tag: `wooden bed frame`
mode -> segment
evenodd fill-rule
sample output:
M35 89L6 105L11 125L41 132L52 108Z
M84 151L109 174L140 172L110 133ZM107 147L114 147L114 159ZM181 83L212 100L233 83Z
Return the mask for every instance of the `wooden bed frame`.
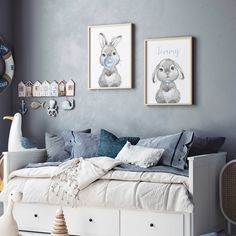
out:
M194 213L188 213L152 212L150 211L122 209L114 209L82 207L75 208L69 207L64 207L65 216L70 235L91 236L185 236L197 236L213 232L217 232L224 229L224 220L219 209L219 201L218 186L220 170L224 165L226 161L226 153L217 153L204 155L189 157L189 184L194 206ZM50 232L54 220L55 212L58 207L54 205L34 204L26 204L20 203L15 206L14 211L14 215L18 223L20 230L40 232ZM9 175L12 171L23 168L29 163L45 162L46 158L46 150L39 150L20 152L4 152L4 185L7 185Z

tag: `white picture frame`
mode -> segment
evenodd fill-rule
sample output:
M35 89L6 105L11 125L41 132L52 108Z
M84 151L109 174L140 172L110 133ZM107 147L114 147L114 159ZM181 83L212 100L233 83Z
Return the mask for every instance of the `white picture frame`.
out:
M88 27L88 87L90 89L128 89L132 88L132 23L126 23L124 24L103 25L91 26Z
M185 36L183 37L171 37L165 38L145 39L144 42L144 90L144 105L193 105L192 86L192 43L193 39L192 36Z

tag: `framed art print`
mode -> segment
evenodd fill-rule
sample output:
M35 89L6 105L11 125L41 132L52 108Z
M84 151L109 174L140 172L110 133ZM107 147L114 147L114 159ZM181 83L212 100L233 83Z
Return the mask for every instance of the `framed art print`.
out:
M186 37L176 37L153 39L147 39L144 41L145 71L145 105L192 105L192 39L191 35Z
M101 25L88 27L88 35L89 59L88 63L89 67L89 78L88 85L89 89L121 89L132 88L132 24L129 23L127 24Z

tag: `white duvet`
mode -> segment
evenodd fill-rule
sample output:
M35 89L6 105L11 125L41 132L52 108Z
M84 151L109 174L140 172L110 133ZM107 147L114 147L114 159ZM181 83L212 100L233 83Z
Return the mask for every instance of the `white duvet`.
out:
M78 198L74 199L77 206L104 207L115 208L138 209L142 209L154 211L187 212L193 212L193 205L188 190L188 177L168 173L152 172L132 172L115 170L111 170L98 179L91 182L88 182L89 184L79 191ZM40 168L33 168L17 170L10 175L10 180L0 197L0 201L6 201L9 194L13 189L23 192L23 202L27 203L66 204L63 200L52 191L52 187L55 183L52 177L57 173L58 173L59 167L42 167ZM86 173L89 175L92 173Z

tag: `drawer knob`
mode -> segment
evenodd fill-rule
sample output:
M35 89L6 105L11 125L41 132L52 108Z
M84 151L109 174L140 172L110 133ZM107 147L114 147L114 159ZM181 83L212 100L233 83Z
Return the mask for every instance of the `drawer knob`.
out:
M90 217L89 222L93 222L93 219L91 218Z
M34 214L34 217L37 218L38 216L38 214Z
M154 227L154 224L152 223L150 223L150 227Z

